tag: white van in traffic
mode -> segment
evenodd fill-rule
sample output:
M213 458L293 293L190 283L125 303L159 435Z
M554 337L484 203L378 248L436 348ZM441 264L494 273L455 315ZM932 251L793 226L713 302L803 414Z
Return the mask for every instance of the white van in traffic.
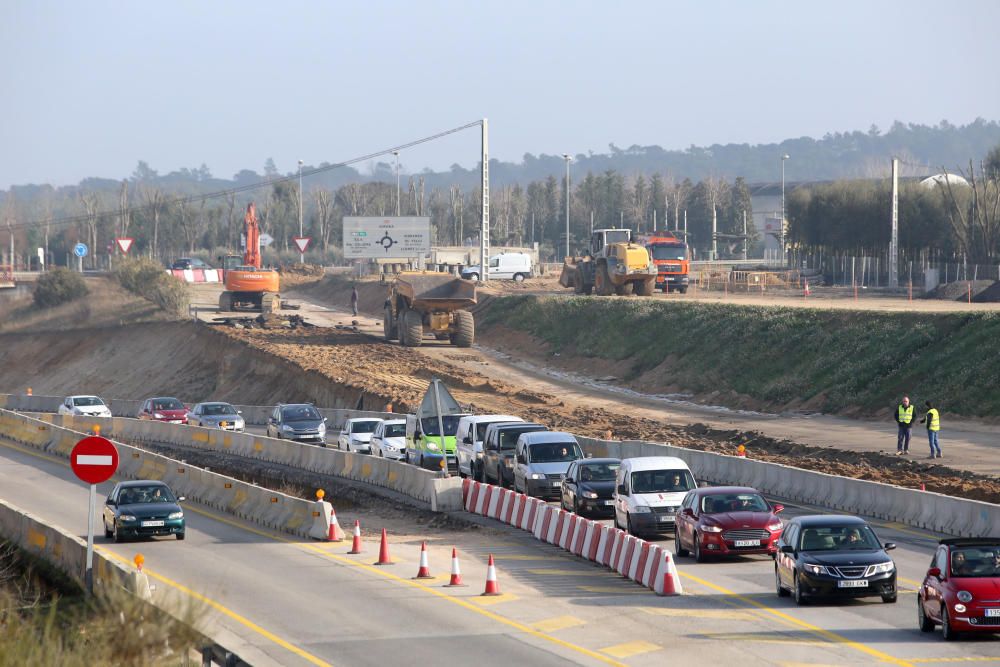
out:
M634 535L669 532L674 532L676 515L686 493L698 486L685 461L675 457L636 457L622 460L616 478L616 485L613 497L615 514L615 525Z
M486 430L489 425L499 423L521 423L525 420L518 417L507 415L471 415L462 418L459 422L456 437L456 443L459 473L461 477L471 477L475 479L482 479L481 470L483 455L483 441Z
M489 261L489 279L511 279L518 282L532 276L531 256L524 253L505 253L492 256ZM481 267L477 265L464 268L462 272L462 277L471 280L479 280L481 276Z

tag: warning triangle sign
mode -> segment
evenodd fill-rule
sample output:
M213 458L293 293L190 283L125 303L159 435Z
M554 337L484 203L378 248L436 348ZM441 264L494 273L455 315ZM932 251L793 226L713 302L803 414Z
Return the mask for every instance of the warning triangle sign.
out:
M117 245L123 254L127 254L129 251L135 239L129 238L116 238L115 240Z
M443 383L439 380L434 379L431 383L423 399L417 412L418 419L432 418L437 416L437 405L435 399L435 384L438 388L438 399L440 403L441 414L446 415L463 414L462 408Z
M305 253L311 241L311 237L293 237L294 242L299 249L300 253Z

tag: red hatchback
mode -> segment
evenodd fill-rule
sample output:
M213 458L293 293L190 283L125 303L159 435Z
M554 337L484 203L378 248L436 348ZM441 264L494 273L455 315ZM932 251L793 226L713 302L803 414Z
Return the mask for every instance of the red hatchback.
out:
M936 625L941 625L944 640L955 640L961 632L1000 633L1000 538L954 538L941 540L918 594L918 625L923 632L932 632Z
M175 424L187 424L187 408L182 402L175 398L171 397L158 397L144 400L137 417L142 420L151 420L162 421Z
M781 504L769 504L757 490L747 487L708 487L691 490L683 499L675 524L675 551L678 556L687 556L689 551L699 563L711 556L734 556L752 554L765 554L774 555L776 551L775 542L780 537L783 526L782 522L776 515L784 509Z

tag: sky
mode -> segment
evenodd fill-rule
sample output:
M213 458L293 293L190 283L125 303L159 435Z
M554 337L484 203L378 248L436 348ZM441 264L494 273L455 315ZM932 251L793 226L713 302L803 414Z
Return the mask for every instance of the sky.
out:
M659 145L670 150L719 143L767 143L789 138L889 126L893 122L966 124L977 117L1000 118L999 40L1000 4L997 0L782 2L776 1L620 2L527 0L386 2L220 1L105 2L98 0L0 0L0 189L27 183L75 184L85 177L125 178L141 159L161 173L208 164L214 176L228 178L241 169L262 170L269 156L283 174L296 170L299 158L308 165L341 162L489 117L490 158L519 162L524 154L607 153L608 146ZM475 165L479 159L479 130L470 129L401 153L402 172Z

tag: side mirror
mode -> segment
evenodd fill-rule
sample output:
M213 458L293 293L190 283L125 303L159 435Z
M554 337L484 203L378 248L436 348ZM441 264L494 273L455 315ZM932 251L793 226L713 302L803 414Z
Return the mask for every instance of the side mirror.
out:
M777 514L781 512L785 509L784 505L777 503L773 505L772 510L773 513Z
M324 417L322 421L324 422L322 423L326 423L327 422L327 418Z
M241 410L237 410L237 414L243 415L243 411Z
M695 516L692 508L684 508L681 513L685 516L691 517Z
M889 551L895 549L897 545L896 544L891 542L886 542L883 547L885 551Z
M111 506L115 506L115 503L113 499L111 498L107 498L106 501L106 505Z
M927 572L927 576L936 578L941 579L941 570L937 567L931 567Z
M588 459L593 458L593 454L592 453L588 453L584 457Z
M621 484L617 486L617 492L619 495L623 495L627 496L628 494L626 486L627 485Z
M794 554L795 550L793 546L791 545L783 545L781 548L781 553L790 554Z
M177 500L178 500L178 503L183 502L187 499L186 498L185 496L179 496Z

